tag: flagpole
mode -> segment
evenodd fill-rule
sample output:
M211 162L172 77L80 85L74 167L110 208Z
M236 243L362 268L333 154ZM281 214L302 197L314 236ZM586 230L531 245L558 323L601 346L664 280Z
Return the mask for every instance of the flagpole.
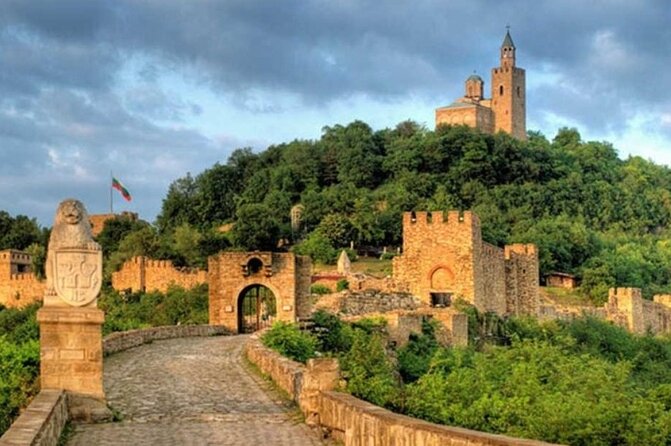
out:
M113 173L114 172L110 171L110 181L109 185L110 195L110 213L112 214L114 213L113 208L113 190L112 186L113 178Z

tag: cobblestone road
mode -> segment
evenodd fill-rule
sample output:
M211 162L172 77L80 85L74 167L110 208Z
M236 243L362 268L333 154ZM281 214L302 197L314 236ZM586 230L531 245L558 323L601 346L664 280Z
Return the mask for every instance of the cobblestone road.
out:
M67 444L76 446L105 445L296 445L323 445L316 433L301 422L297 415L263 380L251 372L243 362L241 352L246 336L217 337L176 339L160 341L115 354L105 359L105 389L109 404L122 414L123 421L96 425L76 425L72 436Z

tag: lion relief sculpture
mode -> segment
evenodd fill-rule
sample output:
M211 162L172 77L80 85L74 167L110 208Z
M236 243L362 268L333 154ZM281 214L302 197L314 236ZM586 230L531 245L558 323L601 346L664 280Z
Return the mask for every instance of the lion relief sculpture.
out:
M84 250L90 252L99 252L101 248L93 239L91 227L88 214L83 204L79 200L73 199L66 199L59 204L55 217L49 240L46 265L47 287L47 296L56 296L55 282L57 274L56 255L57 251L65 249L75 249ZM102 264L97 266L101 268Z

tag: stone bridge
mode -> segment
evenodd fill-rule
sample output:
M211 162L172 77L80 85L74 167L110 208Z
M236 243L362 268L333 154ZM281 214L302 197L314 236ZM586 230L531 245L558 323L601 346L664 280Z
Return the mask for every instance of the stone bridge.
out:
M242 348L248 336L218 336L201 338L182 338L158 341L115 354L105 359L104 385L108 403L119 412L120 421L100 424L82 424L74 426L68 445L263 445L317 445L324 444L317 432L305 425L298 410L292 408L271 385L258 376L242 358Z

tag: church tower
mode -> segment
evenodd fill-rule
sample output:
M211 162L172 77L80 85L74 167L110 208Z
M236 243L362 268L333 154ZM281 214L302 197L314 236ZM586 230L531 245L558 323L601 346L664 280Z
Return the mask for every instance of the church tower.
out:
M494 113L494 132L503 131L521 140L526 140L526 103L525 70L516 66L515 57L516 49L508 30L500 49L500 66L492 69L491 96L491 107Z

